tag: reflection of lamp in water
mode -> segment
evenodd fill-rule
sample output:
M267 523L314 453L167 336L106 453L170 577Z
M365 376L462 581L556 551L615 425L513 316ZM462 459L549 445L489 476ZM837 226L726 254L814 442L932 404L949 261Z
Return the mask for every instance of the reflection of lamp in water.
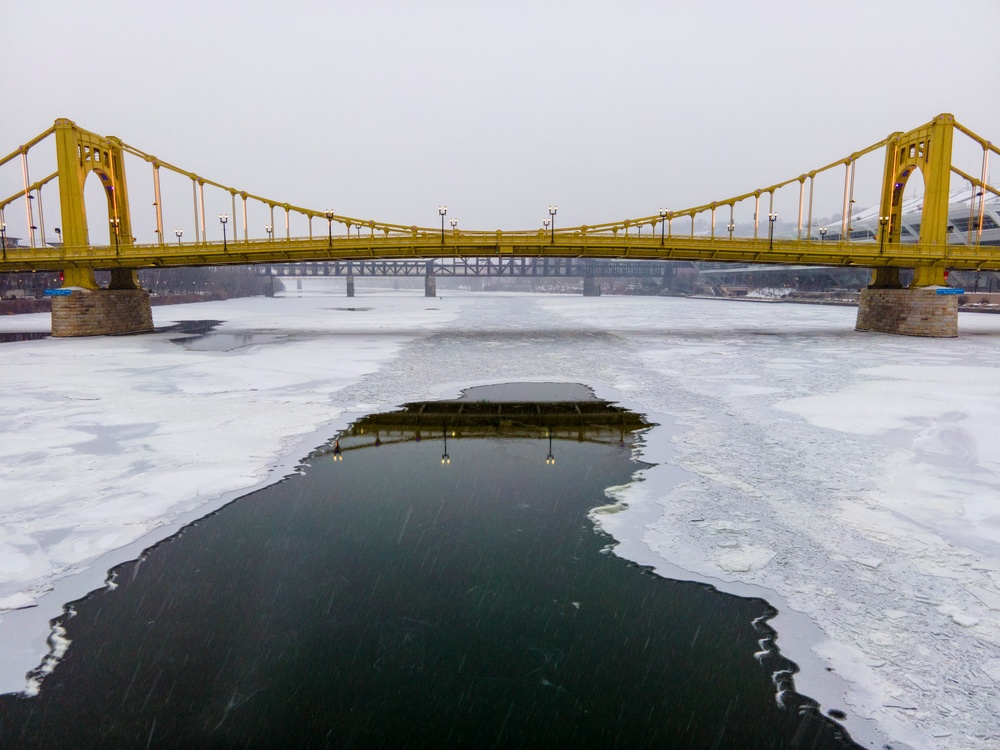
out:
M450 464L450 457L448 453L447 446L447 430L446 426L443 426L444 451L442 455L441 462L443 464Z
M554 465L555 459L552 453L552 436L551 429L548 429L548 453L546 459L546 465Z
M333 461L342 461L342 454L341 449L339 445L339 439L337 439L334 446L333 453Z

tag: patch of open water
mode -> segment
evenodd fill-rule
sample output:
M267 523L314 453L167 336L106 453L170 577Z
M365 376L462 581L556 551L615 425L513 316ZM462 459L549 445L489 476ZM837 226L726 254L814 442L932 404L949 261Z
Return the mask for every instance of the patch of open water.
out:
M631 444L644 424L637 416L590 398L585 388L519 384L470 391L457 401L421 403L361 420L307 460L300 474L233 502L114 570L112 586L74 602L58 622L70 644L58 668L44 679L38 697L0 697L0 745L19 748L218 747L527 747L856 748L840 727L790 688L795 666L778 653L767 620L774 610L763 600L724 595L706 585L663 579L610 553L611 538L595 530L587 512L607 502L601 488L627 483L641 466L631 460Z

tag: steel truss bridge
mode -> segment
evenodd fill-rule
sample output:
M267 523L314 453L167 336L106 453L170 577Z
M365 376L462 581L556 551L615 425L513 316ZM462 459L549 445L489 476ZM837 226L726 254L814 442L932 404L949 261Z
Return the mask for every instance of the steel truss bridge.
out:
M428 260L373 260L272 264L257 267L257 273L280 276L328 276L339 277L362 276L396 276L421 277L432 275L442 278L453 277L500 277L509 278L588 277L661 278L673 268L671 262L657 261L611 261L571 258L481 257Z
M410 226L358 218L293 205L219 183L170 163L114 137L88 132L65 118L0 159L0 167L20 161L24 189L0 200L0 232L5 228L4 213L21 203L30 229L27 247L8 247L4 234L0 272L63 271L66 286L96 290L95 269L111 270L111 289L137 289L136 270L146 268L234 264L280 264L306 261L449 260L480 258L675 260L863 267L874 269L873 286L898 286L899 268L914 268L913 286L943 285L946 269L1000 270L1000 248L981 242L986 197L1000 195L998 188L988 183L988 160L998 147L960 124L948 113L907 132L897 132L822 167L769 186L694 207L602 223L549 229L476 231ZM860 157L883 148L884 160L877 242L852 242L849 221L853 199L855 165ZM124 162L127 153L150 164L155 199L158 242L146 244L134 242ZM191 242L173 243L164 236L160 170L175 172L191 181L197 236ZM831 170L844 171L844 216L837 241L815 240L812 211L815 176ZM955 173L981 195L972 212L979 220L975 241L962 245L948 244L949 181ZM775 190L798 186L798 229L796 238L771 238L758 224L773 214ZM222 242L207 241L204 186L229 192L232 204L232 240ZM93 172L104 188L110 243L96 245L89 236L83 186ZM902 197L909 176L920 171L925 190L917 241L901 243ZM718 216L732 220L734 208L746 200L754 205L754 236L747 238L716 233ZM954 137L965 136L983 150L981 176L967 174L951 162ZM43 187L58 183L61 230L59 246L47 244L44 226ZM57 171L37 181L30 181L29 155L54 139ZM252 237L247 224L247 202L263 203L271 213L267 237ZM291 237L289 218L297 213L308 220L309 236ZM707 217L712 231L706 236L695 236L695 220ZM333 225L347 227L347 236L333 234ZM284 233L276 221L284 218Z

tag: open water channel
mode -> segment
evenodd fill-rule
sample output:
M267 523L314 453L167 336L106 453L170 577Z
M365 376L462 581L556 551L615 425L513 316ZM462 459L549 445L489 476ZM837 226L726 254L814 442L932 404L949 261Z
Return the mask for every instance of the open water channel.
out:
M369 416L309 457L298 474L223 507L112 572L113 585L68 606L58 623L71 643L57 669L43 680L40 695L0 697L0 745L4 748L250 748L423 747L856 748L841 728L790 687L795 666L780 656L766 620L774 611L763 601L722 594L707 585L663 579L612 554L610 538L596 530L588 514L607 503L603 489L631 481L639 468L630 448L646 426L638 416L593 399L581 386L538 385L468 391L459 401L413 404L395 413Z

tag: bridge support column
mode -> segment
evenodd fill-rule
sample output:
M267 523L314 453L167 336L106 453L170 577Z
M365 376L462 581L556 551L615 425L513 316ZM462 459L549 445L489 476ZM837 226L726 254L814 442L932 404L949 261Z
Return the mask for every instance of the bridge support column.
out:
M429 261L426 266L425 277L425 297L437 297L436 288L436 277L433 272L433 261Z
M349 271L346 277L346 296L349 298L353 298L355 295L355 282L353 273L349 269Z
M915 271L914 280L909 288L900 288L897 269L894 274L884 273L880 276L879 271L889 271L894 269L876 269L871 285L861 291L856 327L857 331L870 331L924 337L956 337L958 333L958 296L953 294L938 294L938 288L944 287L944 269L917 267Z
M141 289L74 289L70 295L52 297L52 335L58 337L92 336L151 332L153 327L149 292Z
M601 285L597 283L596 277L590 276L585 276L583 282L583 296L588 297L596 297L601 296Z

